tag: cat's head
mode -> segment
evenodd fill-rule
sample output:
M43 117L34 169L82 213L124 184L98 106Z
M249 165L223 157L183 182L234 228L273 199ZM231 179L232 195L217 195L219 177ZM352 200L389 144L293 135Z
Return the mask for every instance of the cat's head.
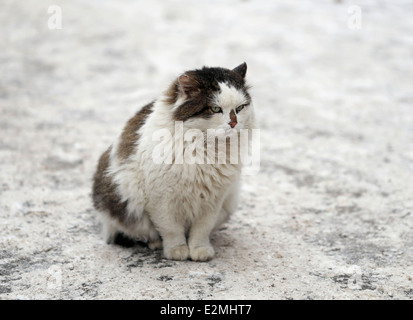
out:
M198 129L205 131L208 129L223 129L226 134L231 134L236 132L240 129L248 129L252 127L253 118L253 110L252 103L245 80L247 65L244 63L233 69L203 67L202 69L188 71L178 77L166 93L166 101L173 106L173 119L176 121L183 121L184 127Z

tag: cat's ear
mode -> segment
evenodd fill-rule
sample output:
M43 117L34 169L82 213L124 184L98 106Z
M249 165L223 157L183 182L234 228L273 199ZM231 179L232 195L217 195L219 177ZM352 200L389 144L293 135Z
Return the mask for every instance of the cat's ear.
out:
M187 74L183 74L178 77L178 85L180 93L188 96L192 96L199 92L200 91L199 86L199 82L192 76Z
M243 77L241 78L245 78L247 70L247 65L245 62L241 64L232 70L233 71L237 73Z

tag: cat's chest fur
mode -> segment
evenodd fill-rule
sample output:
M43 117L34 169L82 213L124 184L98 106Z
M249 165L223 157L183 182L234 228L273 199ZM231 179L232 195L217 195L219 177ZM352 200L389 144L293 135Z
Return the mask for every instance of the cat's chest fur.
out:
M176 212L186 220L190 220L202 212L214 210L221 205L230 186L238 181L241 169L239 165L230 163L222 164L215 163L211 164L206 164L206 145L204 163L200 164L194 163L187 163L183 158L183 154L191 147L189 143L183 143L181 148L172 143L172 149L171 163L164 163L158 164L154 162L154 149L160 146L158 141L153 141L154 131L165 129L165 124L159 119L166 116L160 112L154 112L139 132L141 137L135 154L132 158L135 163L135 171L140 171L142 175L141 180L145 181L144 192L146 201L145 206L146 210L151 211L159 210L159 203L169 203L169 208L174 207L170 212ZM183 137L178 137L173 128L170 128L172 142ZM183 160L178 163L177 158Z
M172 165L172 168L165 167L155 169L156 174L148 172L145 177L146 183L146 207L149 212L159 210L159 203L167 201L168 205L165 209L175 213L177 217L182 219L189 223L195 218L202 213L215 211L221 206L229 188L238 178L239 171L234 166L228 166L224 168L213 165L195 165L182 164L178 165Z

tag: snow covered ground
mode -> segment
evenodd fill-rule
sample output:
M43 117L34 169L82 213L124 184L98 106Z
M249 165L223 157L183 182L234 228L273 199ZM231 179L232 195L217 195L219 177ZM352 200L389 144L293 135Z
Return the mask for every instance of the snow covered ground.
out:
M0 0L0 299L413 299L413 25L411 1L300 1L282 0L232 1L32 0ZM206 263L168 261L144 248L127 248L106 245L102 240L90 199L91 179L98 157L119 133L128 118L146 103L157 97L177 75L186 70L206 65L232 68L245 61L248 65L248 78L261 128L261 163L259 175L245 177L239 209L224 229L213 236L217 257ZM61 29L54 9L61 9Z

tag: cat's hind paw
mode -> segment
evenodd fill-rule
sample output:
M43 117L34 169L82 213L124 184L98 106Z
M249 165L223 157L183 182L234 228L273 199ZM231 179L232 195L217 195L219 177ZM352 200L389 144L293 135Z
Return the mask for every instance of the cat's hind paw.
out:
M182 261L188 259L189 255L189 250L187 245L185 244L186 245L181 245L176 247L170 248L164 248L164 254L167 259L175 260L179 260Z
M196 261L207 261L211 260L214 256L215 252L212 246L202 246L198 247L190 248L190 256L191 260Z

